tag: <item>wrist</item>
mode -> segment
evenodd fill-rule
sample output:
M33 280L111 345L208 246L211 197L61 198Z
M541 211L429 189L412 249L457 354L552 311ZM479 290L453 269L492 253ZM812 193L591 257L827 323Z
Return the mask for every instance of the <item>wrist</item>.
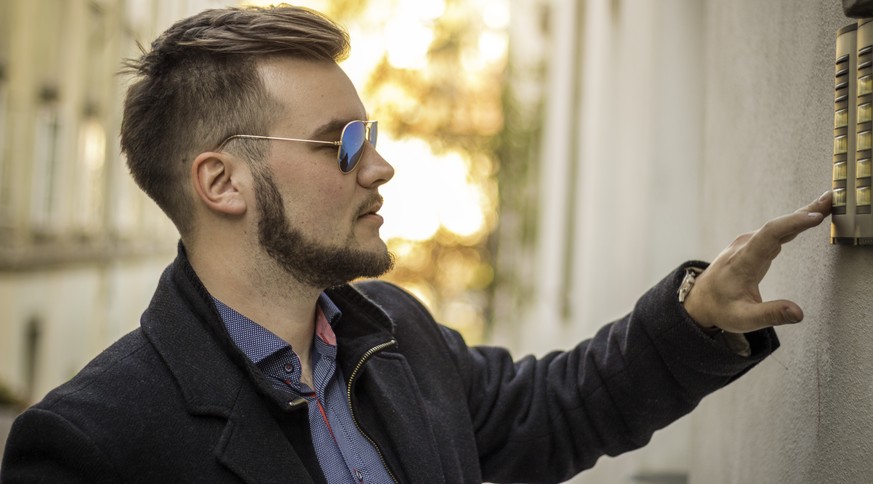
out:
M685 310L689 317L702 332L734 353L741 356L746 357L751 356L751 347L748 340L742 335L728 332L715 325L707 325L699 319L704 312L705 308L699 297L699 293L692 290L705 270L697 267L691 266L686 268L686 272L678 291L678 299L680 304L684 306Z
M698 279L705 270L694 266L690 266L685 269L686 272L678 290L678 301L685 308L686 312L695 324L706 333L710 335L716 335L722 330L713 324L706 324L701 317L702 313L697 304L699 300L697 292L693 291Z
M686 272L678 290L678 297L679 303L684 305L696 281L698 276L704 272L704 270L698 267L690 266L685 268Z

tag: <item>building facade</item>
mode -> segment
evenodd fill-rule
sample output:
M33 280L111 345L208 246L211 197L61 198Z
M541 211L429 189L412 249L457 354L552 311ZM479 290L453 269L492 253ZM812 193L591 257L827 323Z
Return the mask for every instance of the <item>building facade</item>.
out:
M174 254L177 232L158 209L132 182L119 151L118 136L126 78L118 75L122 58L138 56L137 42L148 42L177 19L219 2L200 0L181 1L141 0L7 0L0 3L0 383L25 404L34 401L70 377L101 350L138 324L139 316L149 300L161 271Z

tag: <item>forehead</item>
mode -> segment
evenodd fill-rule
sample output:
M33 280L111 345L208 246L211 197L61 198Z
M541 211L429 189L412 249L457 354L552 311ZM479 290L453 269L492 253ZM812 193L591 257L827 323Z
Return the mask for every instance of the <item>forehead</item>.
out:
M317 61L287 58L277 58L260 62L258 68L268 93L284 108L275 128L284 131L289 130L312 129L329 121L344 120L366 119L366 111L353 84L345 73L334 61ZM284 133L288 135L301 133Z

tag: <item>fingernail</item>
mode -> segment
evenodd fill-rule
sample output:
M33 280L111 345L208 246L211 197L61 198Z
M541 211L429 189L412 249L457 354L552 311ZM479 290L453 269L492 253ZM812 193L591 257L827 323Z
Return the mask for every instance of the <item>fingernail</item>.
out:
M786 321L787 321L791 324L795 324L800 322L803 318L798 318L791 310L787 309L785 309L784 311L783 309L783 314Z
M831 193L831 190L827 190L820 196L818 200L822 202L826 200L830 197Z
M809 212L807 215L808 217L813 218L823 218L823 214L819 212Z

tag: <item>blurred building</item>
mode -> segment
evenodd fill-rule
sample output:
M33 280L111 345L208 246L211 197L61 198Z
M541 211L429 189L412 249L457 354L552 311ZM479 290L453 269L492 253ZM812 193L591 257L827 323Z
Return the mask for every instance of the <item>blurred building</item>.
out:
M118 136L126 78L117 75L122 58L138 56L137 41L147 43L177 19L221 2L201 0L5 0L0 3L0 383L25 402L31 402L70 377L102 349L135 326L151 296L162 268L173 258L177 236L174 228L132 182L119 151Z
M585 2L530 0L514 7L510 65L514 67L511 77L521 107L542 117L542 129L527 136L540 151L528 153L526 179L510 195L501 180L501 195L527 201L512 211L502 204L495 296L494 341L514 348L516 356L568 348L591 335L604 324L630 311L637 297L684 260L700 256L699 165L702 154L702 3L692 0L618 2L593 0ZM659 433L646 449L615 459L602 458L595 468L577 477L573 482L619 484L639 482L684 483L687 479L691 440L688 418Z

